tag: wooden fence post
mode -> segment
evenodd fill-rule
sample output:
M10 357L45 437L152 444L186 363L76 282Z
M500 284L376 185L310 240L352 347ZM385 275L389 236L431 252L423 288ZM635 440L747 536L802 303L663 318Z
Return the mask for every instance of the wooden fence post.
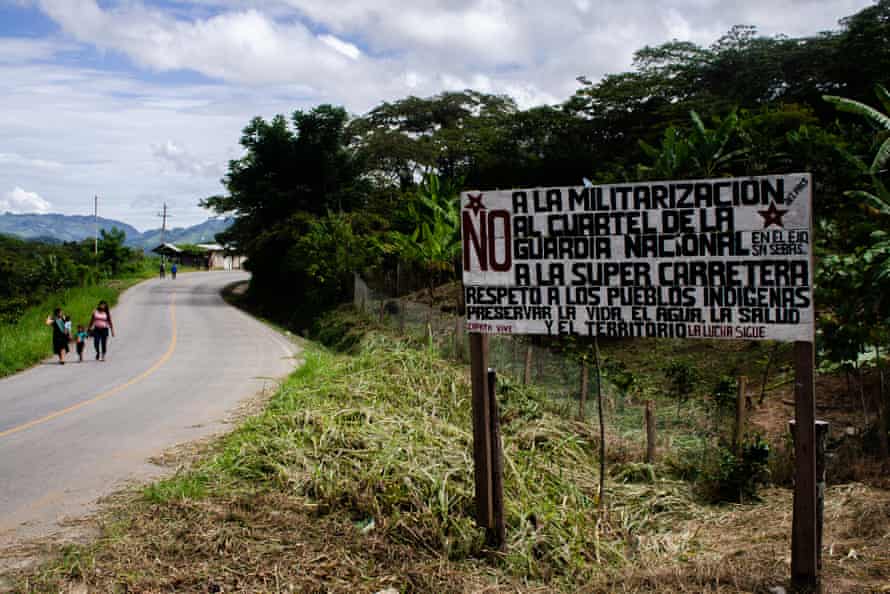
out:
M822 551L817 551L817 519L816 450L814 368L814 346L812 342L799 341L794 343L795 383L795 416L796 424L795 457L796 463L793 508L791 569L793 586L800 590L815 590L818 585L818 558Z
M462 363L464 361L465 345L465 334L464 330L465 324L465 320L463 316L459 315L456 319L455 323L454 342L454 346L455 358Z
M527 385L531 384L532 374L533 350L533 346L529 339L527 345L525 357L524 372L524 384Z
M745 396L747 379L744 375L737 378L737 387L736 410L735 422L733 434L733 450L737 457L742 453L742 444L744 439L746 408Z
M645 423L647 443L646 452L646 464L654 464L656 456L656 428L655 409L654 401L650 399L645 402Z
M585 417L586 402L589 389L589 365L586 357L582 360L581 369L580 391L579 398L579 419L583 420Z
M817 568L820 572L822 568L821 554L823 538L824 506L824 499L826 484L826 469L825 458L829 428L829 423L824 421L815 421L816 437L816 478L817 484L817 513L816 517L817 523Z
M503 484L503 456L499 414L496 392L496 372L492 369L488 369L488 396L491 442L491 474L492 510L491 526L487 531L487 540L489 545L497 549L502 549L505 543L506 535L504 509Z
M477 333L470 333L472 396L473 439L476 514L477 525L488 530L493 526L492 521L494 516L491 477L492 462L491 457L492 449L490 411L488 392L488 369L489 339L488 335Z

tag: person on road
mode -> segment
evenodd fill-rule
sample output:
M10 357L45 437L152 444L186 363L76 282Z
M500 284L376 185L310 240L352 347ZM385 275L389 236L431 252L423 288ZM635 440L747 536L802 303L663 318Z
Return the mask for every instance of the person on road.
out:
M165 277L165 265L163 261L160 263L159 274L159 278L164 279Z
M60 364L65 365L64 357L68 347L69 336L65 330L65 322L61 308L56 308L51 316L47 317L45 324L52 327L53 352L58 356Z
M177 265L174 261L171 266L171 270L172 280L175 280L176 278L178 267L177 269Z
M79 362L83 362L83 353L88 335L87 331L85 329L82 325L77 325L77 331L75 336L76 346L76 351L78 356Z
M104 361L106 356L109 331L114 336L114 328L109 308L107 302L102 300L93 312L89 327L93 334L96 360Z
M66 354L70 352L70 343L73 338L71 317L66 314L63 317L65 324L65 333L69 340L69 344L66 344Z

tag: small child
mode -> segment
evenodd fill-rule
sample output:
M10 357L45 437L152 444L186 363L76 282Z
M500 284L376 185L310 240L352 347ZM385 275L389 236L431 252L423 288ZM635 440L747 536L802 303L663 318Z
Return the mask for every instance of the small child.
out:
M82 325L77 325L77 332L75 337L76 341L76 351L80 362L84 361L83 360L83 353L88 335L88 334Z
M69 342L73 339L72 330L72 324L70 316L66 315L65 314L64 318L64 330L66 335ZM70 352L69 345L66 344L66 352Z

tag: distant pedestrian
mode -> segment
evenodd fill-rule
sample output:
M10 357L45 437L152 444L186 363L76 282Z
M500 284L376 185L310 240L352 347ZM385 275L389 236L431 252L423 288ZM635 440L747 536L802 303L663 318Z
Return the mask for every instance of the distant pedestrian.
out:
M174 261L171 266L171 270L172 280L175 280L176 278L178 267L177 269L177 265Z
M159 277L162 279L166 278L165 277L165 265L163 261L160 264L159 273Z
M69 336L65 330L65 322L61 308L56 308L51 316L47 317L45 324L52 327L53 352L58 356L60 364L65 365L64 357L68 347Z
M93 312L89 327L93 334L95 352L97 360L105 361L109 331L112 337L115 335L114 328L109 308L107 302L102 300Z
M78 325L76 335L75 333L76 351L77 355L80 362L84 361L83 360L83 353L88 335L87 331L85 329L83 325Z

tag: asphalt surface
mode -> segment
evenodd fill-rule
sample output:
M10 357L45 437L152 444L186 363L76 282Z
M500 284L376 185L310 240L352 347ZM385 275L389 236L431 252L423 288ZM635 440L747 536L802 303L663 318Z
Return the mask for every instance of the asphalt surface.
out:
M92 345L88 343L83 363L77 363L73 347L64 367L49 360L22 373L0 380L0 547L52 533L63 520L88 513L98 498L114 491L129 481L156 477L161 471L147 460L171 446L220 431L224 418L244 399L274 387L294 367L298 346L268 327L225 303L219 295L222 287L249 276L240 272L181 273L176 281L156 279L139 284L124 293L117 307L112 310L117 338L110 338L106 362L96 361ZM47 330L48 350L52 337Z

